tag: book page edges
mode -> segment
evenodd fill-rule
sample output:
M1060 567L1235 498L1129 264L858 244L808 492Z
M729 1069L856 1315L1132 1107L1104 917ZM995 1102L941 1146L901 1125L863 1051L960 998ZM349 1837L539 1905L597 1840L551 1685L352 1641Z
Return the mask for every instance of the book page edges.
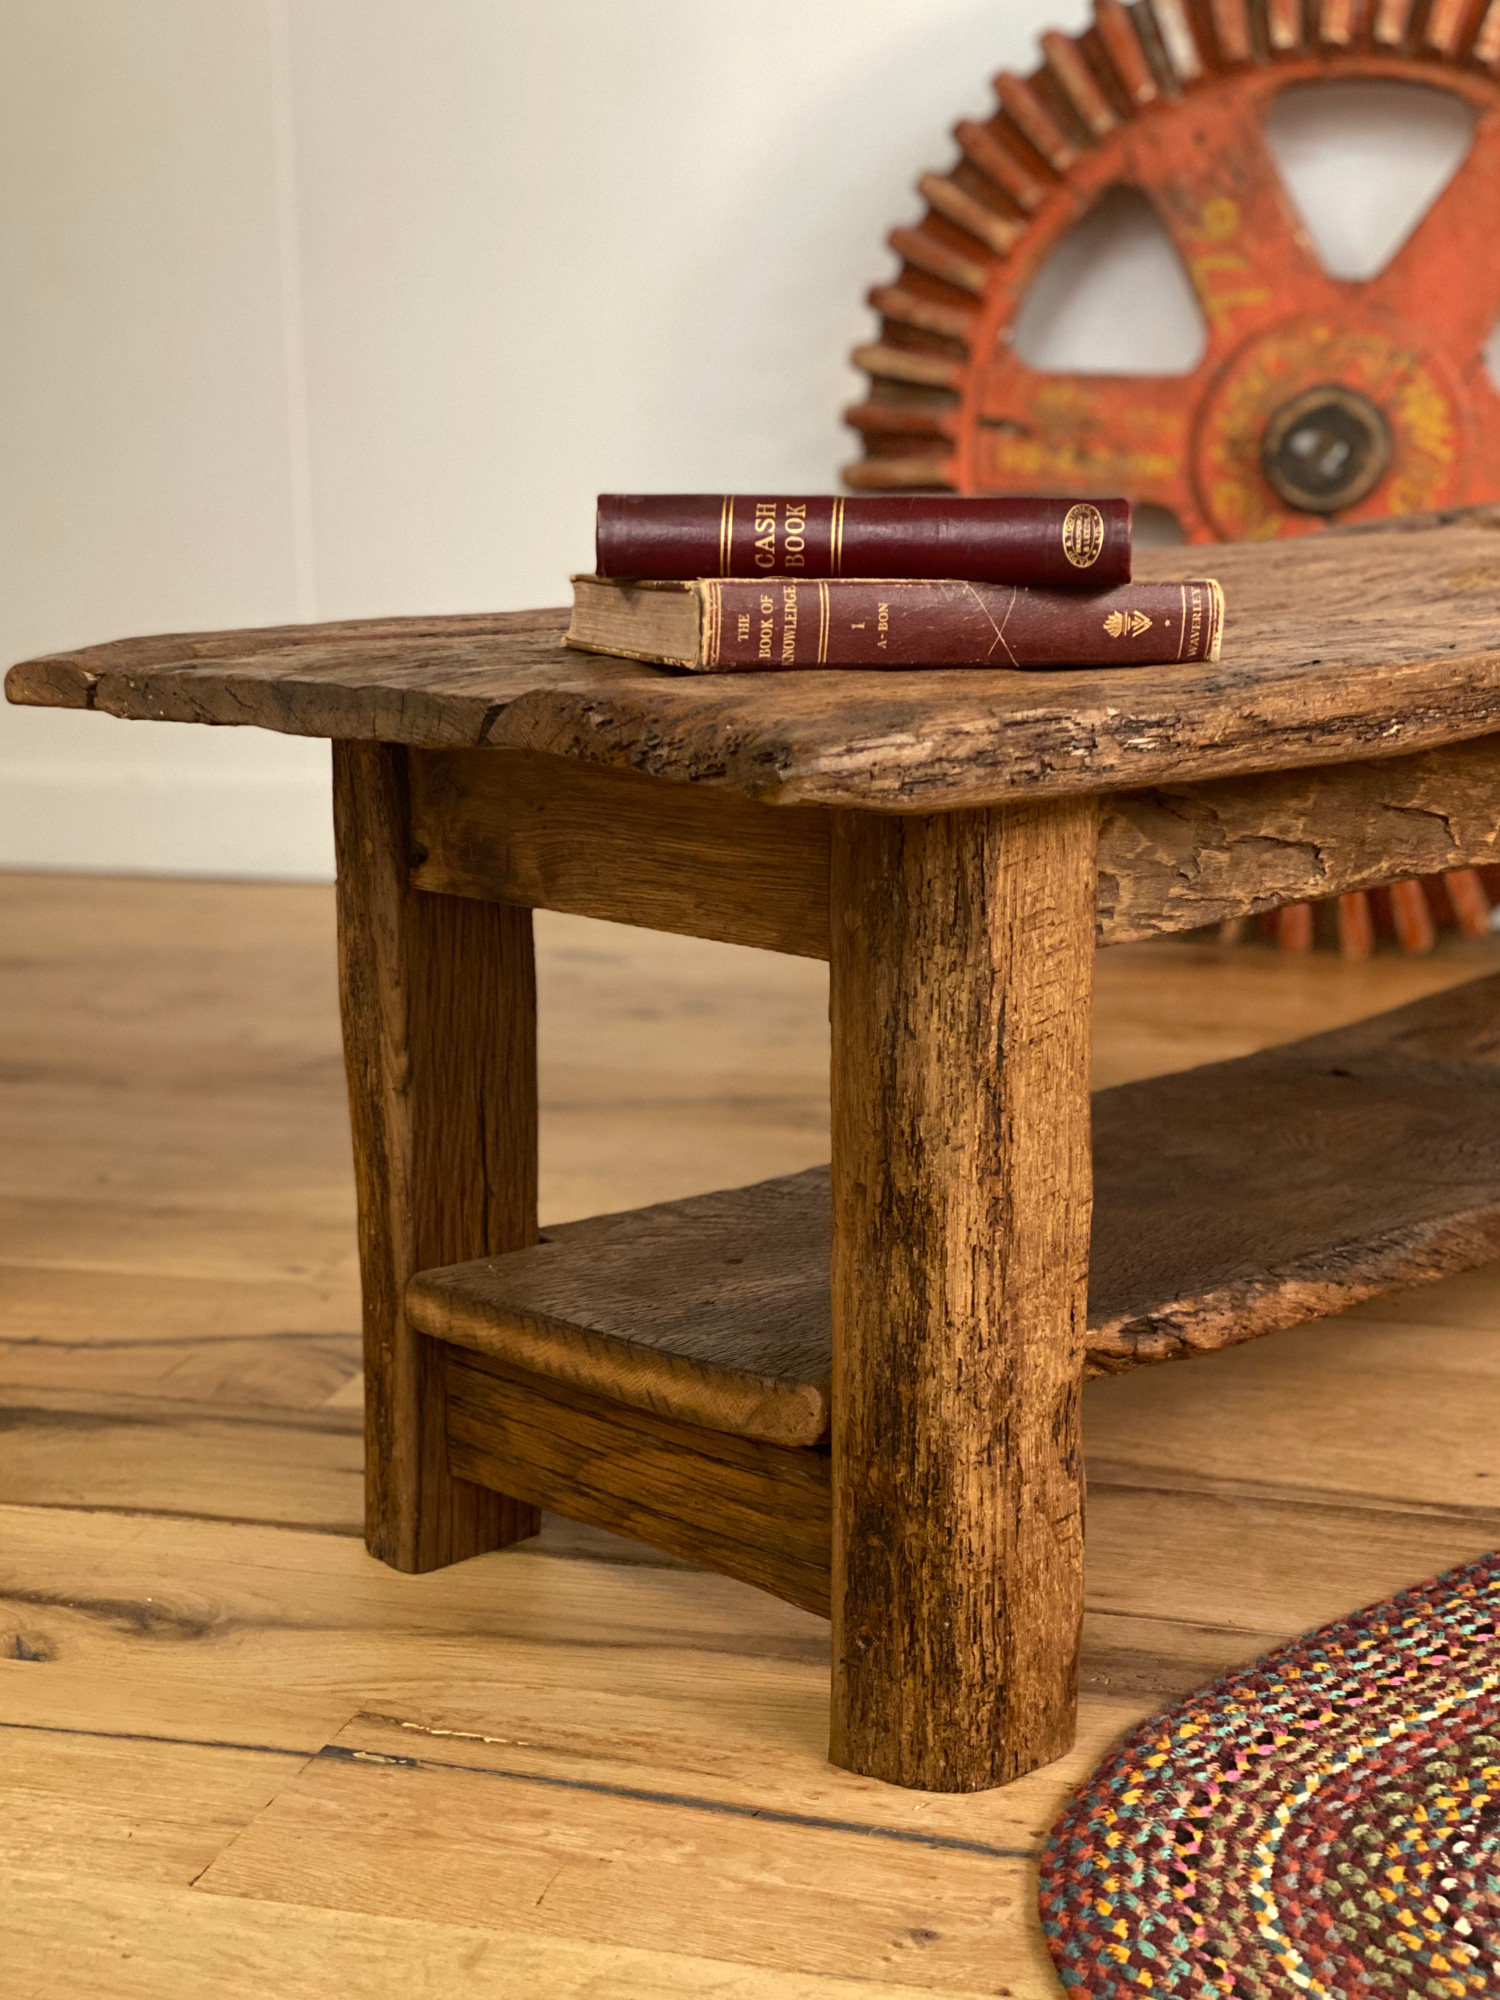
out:
M574 607L564 644L573 649L697 671L704 671L705 592L700 582L669 580L617 581L586 573L573 576Z
M1225 600L1222 587L1218 580L1209 578L1204 580L1211 597L1211 634L1205 657L1209 663L1219 662L1225 617Z

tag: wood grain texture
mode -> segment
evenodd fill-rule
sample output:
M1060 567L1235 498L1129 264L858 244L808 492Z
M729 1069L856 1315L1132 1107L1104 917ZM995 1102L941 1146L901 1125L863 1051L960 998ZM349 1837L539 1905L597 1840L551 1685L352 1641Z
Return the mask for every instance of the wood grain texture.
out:
M832 1136L833 1762L891 1782L937 1791L977 1791L1061 1756L1073 1741L1082 1596L1083 1472L1079 1425L1089 1233L1088 1097L1095 818L1092 802L1068 802L907 821L845 815L834 826L831 904Z
M300 734L454 747L483 745L535 749L774 802L920 813L997 803L1018 795L1096 792L1398 754L1500 730L1500 651L1493 643L1500 600L1500 552L1493 509L1455 518L1422 517L1397 528L1220 548L1214 555L1229 607L1223 655L1217 665L1033 674L979 671L690 677L561 648L562 611L130 640L19 664L6 679L12 701L158 719L256 725ZM1143 551L1135 567L1143 579L1182 577L1192 567L1181 550Z
M472 1918L426 1919L387 1908L369 1912L226 1886L200 1892L184 1886L117 1881L71 1869L65 1873L22 1863L7 1879L7 1942L16 1977L84 1996L109 1996L109 2000L159 2000L164 1992L213 1992L218 2000L328 2000L389 2000L392 1993L447 1996L447 2000L848 2000L848 1979L743 1963L710 1953L593 1942L558 1931L527 1929L518 1909L508 1925L495 1922L493 1902ZM862 2000L910 2000L907 1981L874 1977L857 1982ZM1043 1967L1011 1988L1018 2000L1050 2000ZM984 1988L950 1989L952 2000L983 2000ZM450 1821L452 1801L444 1798L441 1815ZM405 1845L405 1827L391 1850Z
M812 957L827 957L828 815L812 809L775 811L720 789L663 785L641 775L523 751L415 751L410 762L415 885L426 890L480 896Z
M427 1732L375 1714L351 1720L202 1882L209 1893L284 1899L291 1887L291 1858L300 1845L305 1902L341 1901L368 1910L437 1911L528 1935L596 1941L634 1939L649 1908L658 1950L703 1954L692 1962L738 1980L755 1967L758 1994L794 1993L808 1975L842 1975L863 1996L867 1978L895 2000L938 1991L971 2000L1002 1985L1010 2000L1057 2000L1030 1972L1031 1913L1021 1871L1025 1829L1010 1813L948 1838L898 1792L882 1812L849 1780L810 1813L802 1800L780 1811L765 1794L746 1800L726 1758L670 1757L638 1771L580 1741L563 1789L550 1785L530 1746L481 1741L478 1731ZM649 1972L638 1985L599 1984L590 2000L657 2000ZM933 1880L946 1884L946 1922L931 1924Z
M328 1534L323 1463L272 1422L278 1397L303 1410L336 1383L288 1357L299 1328L331 1340L358 1325L354 1209L338 1035L332 887L0 875L0 1227L0 1376L14 1466L0 1510L0 1842L5 1972L15 1990L125 2000L204 1991L236 2000L370 1999L425 1986L458 2000L890 1999L927 1992L1055 2000L1055 1978L1035 1921L1035 1849L1069 1792L1124 1727L1294 1634L1497 1546L1494 1410L1500 1375L1500 1277L1492 1266L1219 1356L1211 1367L1139 1370L1086 1389L1090 1493L1079 1743L1070 1757L994 1793L913 1796L827 1765L827 1625L772 1596L632 1543L554 1519L520 1547L414 1579L370 1561L360 1544L357 1490ZM798 1167L821 1137L807 1108L827 1007L811 962L541 916L538 971L556 1031L543 1049L544 1214L612 1208ZM1424 960L1383 953L1365 965L1172 943L1105 954L1096 967L1096 1063L1107 1081L1305 1034L1484 969L1500 951L1448 937ZM207 1398L264 1418L225 1461L203 1428ZM254 1491L274 1498L279 1527L226 1521ZM558 1167L558 1145L596 1163L586 1187ZM216 1345L241 1357L215 1379L199 1363ZM158 1398L186 1402L181 1450ZM44 1379L56 1405L30 1421Z
M446 1360L449 1450L457 1474L595 1527L603 1527L754 1585L809 1611L828 1615L830 1485L827 1452L786 1449L657 1416L500 1366L487 1358L453 1349Z
M1415 755L1119 794L1101 800L1097 931L1100 943L1121 943L1222 921L1308 898L1324 898L1394 880L1493 862L1500 857L1500 736L1488 736Z
M1086 1352L1089 1376L1211 1352L1487 1261L1500 1247L1500 979L1492 974L1369 1019L1268 1050L1109 1088L1093 1096L1093 1203ZM814 1168L760 1184L551 1229L546 1247L423 1276L413 1285L414 1310L431 1329L477 1350L671 1417L804 1444L820 1437L808 1413L829 1407L833 1349L828 1274L833 1219L828 1169Z
M59 1508L111 1508L216 1519L228 1523L283 1523L316 1532L359 1538L364 1522L362 1420L359 1402L306 1410L191 1400L179 1390L172 1396L151 1395L80 1386L77 1357L68 1386L4 1394L5 1451L0 1456L0 1502Z
M535 982L529 914L511 907L429 895L410 887L405 751L380 745L340 743L333 749L341 998L357 1185L366 1367L367 1539L371 1552L402 1570L428 1570L536 1532L535 1510L448 1474L440 1354L406 1319L403 1295L409 1275L426 1265L528 1244L536 1239Z
M685 1423L782 1445L813 1445L827 1436L829 1413L828 1370L808 1371L808 1273L821 1273L826 1296L829 1239L826 1201L809 1203L801 1175L550 1228L536 1249L418 1273L407 1286L407 1315L422 1331L519 1369ZM813 1321L826 1338L826 1298Z

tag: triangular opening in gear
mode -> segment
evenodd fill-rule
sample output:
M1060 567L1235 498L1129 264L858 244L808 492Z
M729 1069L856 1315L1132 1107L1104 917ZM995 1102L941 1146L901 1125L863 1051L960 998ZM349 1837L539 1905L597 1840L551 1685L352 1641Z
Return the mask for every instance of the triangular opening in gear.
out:
M1090 374L1172 376L1191 372L1206 350L1207 330L1184 266L1160 218L1143 192L1123 185L1110 188L1054 249L1030 286L1014 322L1013 345L1021 361L1040 371Z
M1463 162L1473 139L1474 113L1461 97L1438 87L1393 81L1351 80L1291 85L1272 103L1265 121L1266 137L1280 174L1306 225L1325 270L1334 278L1366 280L1385 268Z

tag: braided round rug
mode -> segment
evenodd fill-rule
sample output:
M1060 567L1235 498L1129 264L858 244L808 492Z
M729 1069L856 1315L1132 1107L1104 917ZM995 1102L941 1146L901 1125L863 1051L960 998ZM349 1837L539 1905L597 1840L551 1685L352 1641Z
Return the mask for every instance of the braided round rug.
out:
M1179 1996L1290 2000L1292 1995L1369 2000L1500 2000L1500 1555L1491 1556L1296 1641L1138 1728L1073 1799L1053 1832L1041 1863L1041 1920L1062 1984L1076 2000Z

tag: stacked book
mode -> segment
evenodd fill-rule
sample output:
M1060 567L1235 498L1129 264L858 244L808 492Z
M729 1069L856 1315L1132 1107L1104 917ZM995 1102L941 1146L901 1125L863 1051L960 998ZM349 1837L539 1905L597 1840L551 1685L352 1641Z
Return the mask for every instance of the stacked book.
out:
M882 667L1105 667L1217 660L1223 621L1223 596L1217 581L1131 583L1131 510L1125 500L973 498L943 496L766 498L698 495L602 495L597 505L596 574L576 576L569 646L703 672Z

